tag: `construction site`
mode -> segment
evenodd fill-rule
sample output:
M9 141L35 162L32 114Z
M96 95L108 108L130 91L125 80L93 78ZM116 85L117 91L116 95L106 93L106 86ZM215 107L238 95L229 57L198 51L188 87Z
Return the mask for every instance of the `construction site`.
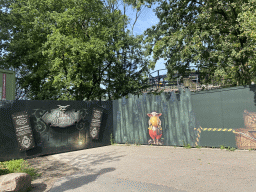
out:
M167 76L168 75L158 75L161 70L157 70L152 73L157 72L158 74L157 76L153 77L150 75L148 84L152 86L143 92L144 93L145 93L158 90L157 92L159 92L164 89L164 92L170 92L174 91L175 93L179 92L179 88L181 88L185 90L187 88L192 92L206 90L216 89L221 88L222 85L218 84L217 84L212 81L212 84L205 85L200 83L200 74L197 72L193 72L189 73L189 75L185 77L180 76L177 72L175 74L172 81L171 82L166 80Z

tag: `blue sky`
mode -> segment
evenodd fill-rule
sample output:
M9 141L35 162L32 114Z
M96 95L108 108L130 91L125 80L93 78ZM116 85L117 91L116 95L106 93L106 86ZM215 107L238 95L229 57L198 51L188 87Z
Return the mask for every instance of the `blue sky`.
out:
M148 7L144 6L143 7L140 12L141 12L137 20L133 30L133 34L134 36L138 35L142 35L146 29L150 28L154 25L158 24L159 20L155 14L156 13L152 10L155 9L156 9L159 4L159 3L152 5L151 8L146 8ZM130 31L132 28L132 26L136 18L136 10L132 10L132 6L128 6L130 7L127 7L126 14L131 20L130 19L130 23L127 27ZM167 70L164 63L164 59L159 59L161 60L158 60L155 66L155 69L150 71L151 72L162 69L166 69L158 72L160 73L158 74L162 75L167 73ZM123 14L123 6L120 2L121 5L119 7ZM156 72L151 75L153 76L157 76L157 72ZM191 63L190 65L195 65ZM153 54L152 57L153 59Z
M153 5L152 4L151 8L146 8L148 7L144 6L143 7L139 13L139 16L136 22L133 30L133 34L134 36L138 35L142 35L145 30L152 27L154 25L158 24L159 20L156 15L153 9L156 9L159 4L160 3L157 3ZM164 63L164 59L159 59L156 64L154 70L150 70L150 72L153 77L157 76L157 70L160 70L159 73L159 75L164 75L168 72ZM130 19L130 24L128 24L127 29L132 30L132 26L136 18L136 10L134 10L133 11L132 6L127 6L126 4L126 14L131 20ZM122 13L124 14L123 7L123 3L121 2L119 2L118 6ZM103 88L105 88L104 84L100 86ZM190 66L195 65L192 63L190 63ZM142 68L138 68L139 71ZM153 55L151 57L153 60ZM195 68L190 68L193 69ZM160 69L165 69L163 70Z

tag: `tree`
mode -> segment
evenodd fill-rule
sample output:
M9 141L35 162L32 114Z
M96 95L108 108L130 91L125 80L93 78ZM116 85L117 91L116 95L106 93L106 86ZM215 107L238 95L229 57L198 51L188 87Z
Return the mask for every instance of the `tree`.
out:
M127 49L130 46L137 45L139 40L131 37L122 30L127 22L127 18L118 11L110 13L101 1L88 1L84 0L76 1L53 1L43 2L35 0L29 2L22 0L13 2L9 7L11 10L9 14L5 13L5 21L10 21L10 25L4 26L5 33L1 32L1 40L5 34L9 34L8 41L3 46L9 53L3 56L2 64L16 68L24 64L30 73L18 81L22 87L27 89L30 85L29 98L36 100L43 100L47 99L56 100L81 100L85 98L88 100L100 99L111 88L115 87L118 93L114 94L114 100L130 93L138 92L138 89L144 89L146 80L142 79L142 74L147 72L146 62L143 63L142 70L134 75L125 75L127 65L122 72L120 67L111 67L111 64L118 66L120 57L117 56L113 50L118 50L122 47ZM103 75L106 70L111 71L112 77L116 77L116 82L111 85L109 89L105 90L100 87L100 83L104 83ZM118 18L114 26L110 18ZM115 41L114 47L111 47L111 42ZM138 61L143 59L138 57ZM122 35L123 39L119 39Z
M117 55L116 59L117 61L113 67L109 68L108 73L108 81L103 85L107 86L109 98L116 98L114 99L121 98L117 95L123 96L127 96L129 93L133 94L138 95L142 94L142 90L146 89L150 86L146 84L148 80L146 77L149 72L147 67L148 61L145 57L145 53L142 50L143 46L142 45L143 35L135 37L129 33L130 31L125 32L125 25L123 25L123 28L120 28L120 33L113 35L113 41L109 47ZM112 12L116 11L115 4L116 6L116 1L108 1L109 9ZM112 23L116 23L119 17L113 15L111 19ZM133 28L136 22L139 15L139 9L136 14L135 22L133 24ZM124 8L123 12L126 16L126 6L124 2ZM141 66L141 70L135 72L136 69L138 69L138 66ZM125 23L125 17L123 17L123 23ZM122 40L122 44L118 43ZM121 74L117 77L116 74Z
M254 54L255 53L256 43L256 24L255 26L256 20L256 10L255 12L256 1L254 0L249 0L249 2L242 5L242 8L243 12L239 13L238 23L239 21L243 30L241 31L243 31L242 35L246 37L248 37L250 44L254 50ZM256 69L255 67L256 59L255 54L250 56L250 60L246 64L245 66L247 66L250 68L249 72L253 75L255 74ZM256 82L256 79L254 75L253 78L253 81Z
M160 21L156 26L153 26L145 31L145 44L147 44L148 55L154 54L150 67L154 67L156 62L160 58L167 58L166 65L168 72L169 81L172 78L174 70L178 70L180 74L183 74L190 62L196 63L199 69L204 68L211 72L210 77L220 70L224 70L225 73L233 78L239 84L243 85L250 84L252 79L255 74L255 62L250 58L255 56L255 47L252 43L251 37L244 34L244 30L241 25L247 21L239 22L238 20L243 12L243 7L249 2L244 0L222 1L210 0L206 1L200 0L196 1L192 0L187 0L183 1L161 1L161 5L155 10L156 14ZM250 2L250 11L255 12L255 5ZM251 69L245 64L250 63ZM153 3L146 0L142 2ZM203 45L208 42L208 47Z
M4 12L2 10L1 15L5 16L1 18L1 24L5 22L5 25L1 25L1 40L6 40L2 45L3 49L9 53L4 54L2 59L1 66L10 67L15 68L13 69L21 68L21 74L23 78L18 80L18 84L20 84L22 88L24 88L28 94L28 98L35 99L35 95L38 93L37 99L51 98L51 95L55 95L57 92L57 90L47 85L50 88L46 91L42 91L42 86L48 74L48 69L45 70L45 65L47 58L42 55L42 44L46 41L47 37L47 32L49 35L50 31L48 29L38 28L33 28L33 23L35 18L40 16L38 10L44 8L42 4L40 8L35 9L35 5L30 3L30 6L26 6L28 2L22 1L8 1L8 3L1 5L12 10L8 14L8 10ZM28 89L29 85L30 87L29 92Z

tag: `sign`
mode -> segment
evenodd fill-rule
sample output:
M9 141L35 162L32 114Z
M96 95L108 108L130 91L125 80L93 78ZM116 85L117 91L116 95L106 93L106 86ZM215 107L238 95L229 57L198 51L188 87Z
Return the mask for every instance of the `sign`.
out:
M75 110L70 111L66 112L65 113L66 108L70 105L64 106L57 105L60 107L57 109L55 109L51 110L51 113L46 112L43 116L42 119L46 124L51 124L51 126L63 128L73 125L81 119L80 115L80 111L75 112Z
M34 139L33 136L32 129L30 125L30 121L27 112L19 112L12 114L12 117L14 125L16 131L16 135L18 142L20 150L21 151L29 150L30 149L35 147Z
M6 100L6 74L3 74L3 85L2 96L2 100Z
M90 134L93 139L98 139L100 130L101 122L103 114L103 109L98 107L94 107L96 108L93 108L92 114L92 118L90 128Z

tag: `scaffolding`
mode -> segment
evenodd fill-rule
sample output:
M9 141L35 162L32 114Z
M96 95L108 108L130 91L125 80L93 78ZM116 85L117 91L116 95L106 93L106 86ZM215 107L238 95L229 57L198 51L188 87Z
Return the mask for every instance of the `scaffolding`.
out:
M189 75L189 78L183 78L183 83L184 87L188 87L188 88L197 90L201 87L199 81L199 74L194 74L196 73ZM194 82L195 81L197 82Z
M159 75L159 71L163 70L167 70L165 69L160 69L162 70L157 70L149 74L149 80L148 84L151 85L151 90L156 90L157 88L164 89L165 92L174 91L176 91L175 92L179 90L179 88L184 88L182 89L189 88L191 92L192 91L198 91L202 90L202 88L200 82L200 74L197 72L189 72L189 74L185 77L181 76L176 72L174 75L173 81L165 81L165 77L166 79L167 75ZM157 76L153 77L152 76L151 74L157 72ZM214 87L212 85L210 89ZM144 91L148 92L148 90L146 90ZM209 89L209 87L206 88Z

